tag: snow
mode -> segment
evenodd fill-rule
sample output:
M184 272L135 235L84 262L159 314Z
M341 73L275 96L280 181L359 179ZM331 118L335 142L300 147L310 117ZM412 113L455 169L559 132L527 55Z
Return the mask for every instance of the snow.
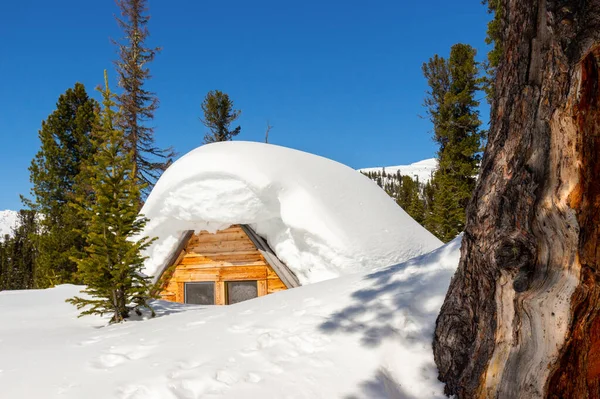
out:
M141 212L150 220L142 235L158 238L146 252L145 274L157 277L160 268L174 251L180 238L185 230L216 232L233 224L250 224L258 234L264 237L276 254L298 277L302 284L314 283L343 275L398 263L438 248L442 243L405 213L391 198L372 181L360 173L344 165L322 157L283 147L260 143L235 141L210 144L197 148L176 161L162 176L149 196Z
M402 165L382 167L376 167L359 169L359 171L366 173L369 172L380 172L384 170L389 174L395 174L399 171L401 175L409 176L412 178L418 177L420 183L427 183L431 178L432 174L437 168L437 158L431 158L407 165Z
M18 212L11 210L0 211L0 241L2 241L6 235L13 236L13 229L17 228L18 218Z
M108 318L92 317L76 318L77 310L63 300L76 294L81 287L66 285L46 290L0 291L0 398L150 398L175 399L200 398L444 398L442 384L438 382L431 346L435 321L459 258L460 238L432 252L399 265L382 268L375 272L358 273L277 293L229 306L192 306L160 301L155 302L159 318L132 320L118 325L106 326Z

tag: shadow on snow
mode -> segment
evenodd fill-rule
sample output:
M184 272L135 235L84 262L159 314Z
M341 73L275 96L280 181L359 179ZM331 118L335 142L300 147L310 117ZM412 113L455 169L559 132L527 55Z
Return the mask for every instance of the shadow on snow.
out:
M362 345L373 348L378 347L387 341L406 346L421 345L431 345L436 318L455 269L449 266L448 260L442 261L460 248L460 238L434 251L403 263L374 272L364 277L370 284L366 287L351 293L351 303L333 313L318 327L321 331L330 334L345 334L358 335ZM359 385L362 392L360 396L347 396L347 399L362 397L377 398L393 398L414 399L413 395L407 392L392 377L387 369L379 369L373 377ZM421 372L429 374L429 370Z

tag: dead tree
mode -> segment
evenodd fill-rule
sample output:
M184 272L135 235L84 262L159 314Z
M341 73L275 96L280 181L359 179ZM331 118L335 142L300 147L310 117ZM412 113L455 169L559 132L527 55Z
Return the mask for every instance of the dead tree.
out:
M437 322L434 341L434 355L448 393L463 398L600 398L600 4L600 0L501 0L503 58L497 70L489 139L482 165L481 176L468 209L459 267L453 279Z
M270 131L273 128L267 120L267 123L265 135L265 143L268 143L268 139Z

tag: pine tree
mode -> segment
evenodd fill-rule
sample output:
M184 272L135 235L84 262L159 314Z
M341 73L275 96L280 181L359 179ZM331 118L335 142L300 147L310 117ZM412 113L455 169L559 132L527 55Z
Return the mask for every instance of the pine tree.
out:
M436 186L434 177L432 176L430 180L426 183L424 185L422 189L422 197L424 206L424 210L423 225L428 231L433 232L435 224L433 220L434 216L433 211L434 202L433 200L434 194L436 190Z
M418 176L415 180L408 176L403 176L403 186L408 186L408 201L407 206L409 215L417 222L422 225L424 224L425 210L425 205L422 194L422 186L419 181Z
M229 141L240 133L242 127L238 126L231 131L230 126L241 114L241 110L234 110L234 104L227 94L217 90L208 92L201 105L204 115L203 124L211 131L204 136L204 144L223 141Z
M30 210L20 210L18 216L18 221L17 226L13 230L13 236L5 235L0 243L0 290L7 289L11 290L20 289L29 289L34 288L34 279L37 250L38 227L36 213Z
M6 242L11 238L7 233L2 237L0 237L0 291L7 289L6 281L8 277L10 271L6 246Z
M135 173L135 163L132 150L127 144L123 132L118 126L119 115L114 111L114 96L108 88L108 80L105 73L105 88L101 90L103 97L103 107L98 116L94 131L97 150L89 167L89 187L94 191L94 198L90 204L87 196L79 198L74 207L81 218L87 222L87 244L84 256L75 259L80 274L87 287L81 292L88 294L91 298L75 297L67 300L79 309L86 308L80 315L97 314L113 314L110 323L120 322L129 316L130 310L139 313L139 307L150 307L148 301L151 297L149 293L150 279L141 274L144 258L139 253L152 242L148 238L134 239L143 229L147 220L139 216L137 211L142 187L138 182Z
M19 289L30 289L34 288L36 269L36 261L38 254L38 245L39 237L38 218L35 211L27 210L20 210L18 216L18 220L12 241L13 249L13 260L14 268L19 270L20 280Z
M493 100L494 94L493 84L495 80L496 70L500 61L503 51L501 36L503 15L503 8L501 0L483 0L482 2L488 6L488 12L492 14L493 18L489 22L487 28L487 34L485 40L486 44L493 46L487 55L487 59L484 63L484 67L486 75L481 79L484 91L486 92L488 102L491 104Z
M89 98L83 85L77 82L73 88L68 90L59 97L55 111L43 122L39 135L41 147L29 167L33 199L22 198L25 205L37 212L40 216L42 234L39 239L39 256L36 262L36 286L41 288L63 283L76 282L73 277L77 266L69 259L77 252L83 250L86 241L75 231L83 229L82 222L68 205L73 199L75 182L84 162L90 158L93 150L90 135L94 119L94 110L97 104L93 99Z
M437 237L446 242L452 239L464 229L465 221L465 209L475 186L482 147L483 133L480 128L481 124L477 108L479 103L474 96L479 88L478 65L475 60L476 50L466 44L457 44L452 47L448 61L436 55L423 65L423 71L431 90L425 100L425 105L434 127L434 140L439 144L438 157L438 168L434 175L436 190L433 194L433 202L428 226Z
M112 41L118 48L119 60L115 62L119 79L119 85L123 90L122 94L118 96L118 101L122 111L122 116L119 121L119 126L125 134L127 144L132 150L135 163L135 170L138 181L146 185L146 193L151 189L160 175L170 164L174 153L171 148L165 149L158 148L155 144L154 129L147 123L153 120L159 101L156 95L145 87L146 81L151 77L148 64L153 61L160 48L151 48L146 46L145 42L149 36L148 23L150 18L147 14L147 0L116 0L120 9L122 18L117 18L118 25L123 30L124 36L122 42Z

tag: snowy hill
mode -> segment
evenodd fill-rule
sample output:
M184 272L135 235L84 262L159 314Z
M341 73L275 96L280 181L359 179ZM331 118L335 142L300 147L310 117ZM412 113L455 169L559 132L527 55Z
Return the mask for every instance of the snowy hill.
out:
M407 165L402 165L381 167L377 167L358 169L362 172L373 172L385 170L386 173L391 174L395 174L399 171L401 175L406 175L412 178L418 177L418 178L421 183L425 183L431 179L431 175L437 168L437 158L430 158Z
M7 234L12 236L13 232L13 229L17 226L18 212L10 210L0 211L0 241Z
M157 277L165 262L175 252L180 237L188 230L215 232L235 224L250 224L257 233L265 238L275 253L296 275L302 284L312 283L347 274L395 264L423 254L441 246L442 242L416 222L370 179L347 166L323 157L292 149L263 143L234 141L215 143L199 147L179 159L165 171L149 196L141 212L150 220L142 236L159 237L148 250L145 274Z
M431 345L436 318L458 261L460 243L459 238L438 250L400 265L383 268L377 272L354 274L274 294L229 306L189 306L157 301L155 305L160 315L156 319L133 321L106 327L107 318L93 317L77 318L77 309L63 301L79 292L77 286L60 286L54 289L0 292L0 320L11 321L0 324L0 398L118 398L122 399L243 398L444 398L442 384L438 381Z

